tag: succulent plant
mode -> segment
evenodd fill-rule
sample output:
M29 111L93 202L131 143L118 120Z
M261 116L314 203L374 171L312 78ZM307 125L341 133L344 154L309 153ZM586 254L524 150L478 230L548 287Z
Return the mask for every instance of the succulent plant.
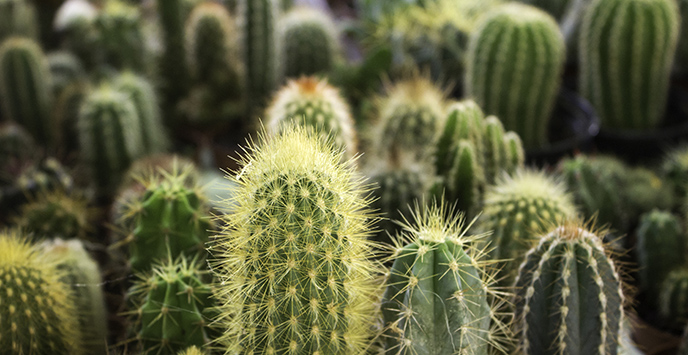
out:
M0 171L0 185L11 184L13 179L16 177L16 172L28 163L35 161L37 157L37 151L38 149L34 140L28 132L17 124L11 121L0 123L0 165L2 168Z
M626 196L625 199L627 204L625 208L630 214L632 220L638 220L641 215L654 209L669 209L675 205L673 192L670 183L663 181L654 171L641 166L627 169L626 176L624 176L625 184L623 191ZM676 203L681 203L681 200Z
M164 50L160 58L160 71L162 74L161 83L163 91L165 107L173 106L187 94L189 86L191 82L191 77L185 53L185 26L189 8L185 6L188 1L184 0L156 0L158 14L162 31L162 42ZM176 126L178 122L169 112L166 112L168 126Z
M681 145L669 151L663 159L661 167L661 176L671 187L675 196L675 207L681 207L681 205L687 201L688 193L688 145Z
M86 96L92 89L91 84L86 80L78 80L63 88L53 107L52 114L52 119L57 127L58 131L58 145L63 152L67 155L79 151L79 140L77 123L82 102Z
M674 57L679 31L679 13L675 0L594 0L586 10L581 26L579 54L580 69L579 74L580 93L592 103L601 119L602 127L609 129L645 130L658 127L661 123L666 107L669 77ZM614 45L604 45L611 37L615 38Z
M15 231L5 231L0 233L0 278L2 279L3 297L0 307L0 346L5 352L18 354L85 354L83 339L78 327L77 306L68 286L60 280L64 274L55 263L44 258L36 246L29 244L25 235Z
M51 74L51 79L52 90L54 97L58 98L64 89L68 87L75 82L82 80L86 75L83 65L78 57L67 51L58 51L56 52L52 52L47 55L48 66Z
M40 193L29 202L21 206L21 209L15 219L15 224L24 231L30 233L36 238L46 239L61 238L67 239L76 238L83 239L92 228L90 218L92 214L87 200L73 193L69 194L60 190Z
M642 216L637 232L637 247L640 288L650 294L650 298L655 299L658 295L662 280L678 265L683 265L686 261L686 251L688 247L681 222L677 217L666 211L654 210Z
M668 325L677 329L681 329L688 324L688 305L685 301L688 293L688 270L680 264L677 269L672 270L662 281L658 301L658 308L661 316Z
M515 131L521 138L526 148L540 148L548 143L548 129L551 115L559 88L565 59L565 43L557 24L550 15L534 7L517 3L510 3L499 7L484 16L469 40L465 86L466 93L477 102L488 115L495 115L501 119L506 129Z
M607 253L600 237L584 227L572 222L561 226L541 238L527 254L519 269L516 285L515 312L515 328L519 341L519 352L526 354L616 354L624 323L624 297L621 280L616 266Z
M36 12L34 6L30 1L22 0L0 0L0 44L8 37L13 36L18 36L37 39L38 35L38 25L36 17Z
M577 0L519 0L520 2L537 7L545 11L558 20L562 19L566 13L566 11L571 4Z
M275 95L271 104L266 111L266 129L269 134L277 134L290 125L296 124L311 127L324 136L329 136L338 149L342 149L346 152L345 157L352 158L357 152L357 137L353 119L348 105L337 89L330 85L326 79L320 79L313 77L303 77L296 80L291 80L281 89Z
M297 7L284 15L280 20L279 42L281 44L283 63L281 63L281 73L283 78L297 78L305 75L324 74L330 71L334 66L335 60L339 54L340 48L337 31L334 23L328 14L309 7Z
M97 32L97 45L100 62L108 64L118 69L128 69L140 72L146 71L146 50L140 11L137 7L122 0L108 0L95 18L94 26Z
M381 270L372 260L372 242L367 240L371 219L365 190L350 164L340 162L343 155L307 128L294 127L277 136L263 137L259 144L248 147L248 155L242 159L240 172L231 178L240 183L231 200L237 204L222 219L223 227L213 244L212 252L215 257L213 270L221 285L217 289L220 315L217 321L225 331L218 341L226 353L279 353L362 354L371 345L375 318L375 302L381 290L377 277Z
M680 74L684 75L688 73L688 26L685 26L682 22L678 39L676 55L674 65L674 69ZM688 0L677 0L680 16L682 20L688 18Z
M178 353L178 355L202 355L207 354L201 350L197 347L196 346L192 346Z

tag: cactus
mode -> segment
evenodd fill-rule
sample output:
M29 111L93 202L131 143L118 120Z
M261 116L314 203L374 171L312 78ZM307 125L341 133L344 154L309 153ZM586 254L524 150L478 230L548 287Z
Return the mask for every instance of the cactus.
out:
M554 19L543 11L527 5L516 3L510 3L497 8L485 16L469 40L465 86L466 93L474 99L487 114L499 116L506 129L515 131L522 138L525 148L537 148L546 145L550 117L559 88L565 59L565 46L563 37Z
M83 346L88 354L107 354L107 315L104 296L101 286L102 282L98 265L85 250L81 241L75 240L66 241L59 239L43 242L40 246L43 250L43 254L52 260L56 260L58 269L64 272L61 281L66 284L71 286L71 291L76 305L80 306L77 312L79 320L79 331L82 337Z
M688 309L686 300L688 296L688 270L681 266L671 272L662 280L658 301L658 306L660 315L670 327L681 329L688 324Z
M77 125L82 160L90 169L91 174L101 194L105 194L117 185L121 177L131 162L145 152L141 135L138 131L140 125L137 110L131 98L126 94L107 85L103 85L90 93L81 104Z
M679 207L688 200L688 145L682 145L669 151L664 158L661 167L661 176L672 188L675 199L675 203L676 207Z
M36 12L34 7L29 0L0 0L0 43L10 36L19 36L33 39L37 39L38 35L38 24L36 18Z
M206 353L204 352L195 346L192 346L183 351L178 353L178 355L203 355Z
M484 160L483 143L484 129L483 125L484 115L479 106L471 99L451 104L447 110L448 114L437 142L434 161L436 174L441 176L448 173L455 160L456 154L456 145L463 140L468 140L473 146L480 166L483 166Z
M515 330L519 339L520 354L616 354L623 327L624 317L624 298L620 276L614 263L607 253L599 236L581 226L573 223L568 223L543 236L527 254L519 269L516 285L515 314Z
M64 273L58 269L56 263L44 258L36 247L27 243L25 235L11 231L5 231L0 234L0 277L2 281L3 297L0 306L0 347L4 352L18 354L86 354L82 344L82 336L79 332L77 313L77 306L71 296L69 287L60 280Z
M68 87L73 83L82 80L86 75L84 68L79 58L67 51L58 51L47 54L48 65L52 80L51 84L54 97L59 97L63 90Z
M163 107L174 107L179 100L183 98L186 94L190 85L191 79L185 54L184 28L187 15L187 0L156 0L158 14L162 30L162 41L164 49L160 59L160 72L164 75L161 79L161 83L164 95L164 103ZM165 116L168 120L167 122L169 126L175 126L178 122L170 112L165 112Z
M625 209L629 212L632 220L638 220L641 215L654 209L670 209L674 204L675 199L670 184L666 183L656 174L652 170L642 167L635 167L627 169L624 179L625 185L622 191L624 191L626 203Z
M680 26L680 33L679 33L674 67L675 71L683 75L688 74L688 26L685 25L685 19L688 18L688 0L677 0L677 2L682 22ZM688 348L685 349L688 353Z
M38 44L29 39L18 37L13 37L6 40L0 46L0 103L3 109L3 114L6 119L13 120L22 125L33 135L36 140L46 146L50 146L54 143L55 125L51 120L50 113L52 102L51 82L47 59Z
M295 78L305 75L311 75L319 73L327 73L334 67L334 63L340 49L335 25L329 15L320 11L306 7L299 7L287 13L280 21L280 37L279 41L282 45L283 64L281 62L282 76L286 78Z
M15 220L16 225L24 231L32 233L35 238L48 238L50 239L58 237L67 239L76 238L85 238L87 233L91 230L90 218L91 212L88 206L87 200L74 194L68 194L63 191L58 190L56 191L42 193L28 203L23 205L18 215Z
M479 223L483 231L494 231L490 238L490 246L494 248L491 252L491 258L504 261L502 272L503 279L500 284L510 286L516 275L516 267L521 261L530 244L544 229L570 219L577 218L577 212L571 195L567 193L563 184L547 176L541 172L529 170L522 170L511 176L505 176L495 185L489 187L484 198L484 212Z
M141 15L138 8L122 0L108 0L98 14L94 22L97 33L97 41L99 61L113 66L118 69L128 69L140 72L145 70L146 51L142 26Z
M372 260L372 242L367 240L371 218L365 191L350 164L341 163L342 152L336 152L331 143L327 143L310 130L296 127L277 136L261 138L261 145L248 147L249 156L242 158L241 172L231 178L240 183L231 201L236 203L228 215L221 218L224 225L213 246L214 271L222 286L218 287L217 296L221 315L218 320L225 330L219 341L226 354L242 353L267 354L280 352L326 354L362 354L370 346L375 320L375 302L380 291L379 268Z
M79 80L65 87L57 98L57 100L53 108L53 120L58 128L58 146L68 155L79 150L78 119L81 105L87 95L92 89L92 87L87 80Z
M474 247L481 236L468 236L462 213L447 220L447 215L454 215L453 211L448 211L442 206L433 205L429 208L413 211L413 224L404 225L404 247L400 246L395 254L382 304L386 333L386 345L389 353L404 354L487 354L491 344L497 345L490 323L500 323L488 303L488 297L496 294L490 287L492 280L486 271L483 251Z
M686 260L685 254L688 247L680 220L669 212L657 210L653 211L643 215L637 232L637 252L638 256L640 288L648 293L653 300L657 298L662 280L678 265L683 265Z
M261 111L274 90L277 83L277 75L278 51L276 22L278 18L279 8L278 0L238 0L237 9L240 30L243 55L243 61L246 66L245 79L248 114L249 118Z
M138 306L133 324L139 341L145 354L174 354L191 346L202 346L208 342L207 329L209 321L207 313L212 305L211 288L202 281L204 274L200 269L199 262L194 259L190 261L183 257L153 266L152 272L138 275L139 279L130 290L130 296Z
M357 152L357 136L349 106L341 96L337 89L328 84L327 79L318 79L314 77L303 77L297 80L290 80L284 88L277 92L271 104L266 111L266 128L269 134L276 134L295 122L300 125L313 127L317 131L326 136L329 135L338 149L342 149L346 152L345 157L352 158Z
M156 93L153 87L146 79L131 72L126 72L114 78L112 84L115 89L128 95L135 107L138 115L139 130L143 143L145 154L150 154L164 152L168 145L168 141L162 121L161 115Z
M28 132L25 131L22 127L11 121L0 124L0 165L2 168L0 171L0 185L11 184L17 173L20 169L37 158L37 148L35 142Z
M677 43L680 20L675 0L595 0L590 4L585 13L580 30L579 63L580 61L579 80L581 94L591 102L600 117L603 128L610 129L645 130L658 127L661 123L666 106L669 78ZM610 38L615 38L614 45L605 45Z

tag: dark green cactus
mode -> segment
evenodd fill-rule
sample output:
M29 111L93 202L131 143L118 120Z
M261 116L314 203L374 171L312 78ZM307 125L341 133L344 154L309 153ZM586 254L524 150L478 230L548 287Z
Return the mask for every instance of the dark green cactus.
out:
M221 219L224 224L211 250L215 257L213 270L219 279L217 294L220 314L218 321L225 331L218 341L226 353L257 354L274 354L284 352L318 354L362 354L371 346L375 319L375 302L381 291L380 280L375 280L381 270L372 260L372 244L368 239L371 221L365 189L355 177L352 164L341 163L341 154L310 130L295 127L278 136L261 139L261 145L248 148L249 156L242 160L240 173L230 176L240 184L231 200L236 205Z
M558 20L562 20L567 11L569 7L573 3L578 0L519 0L520 2L534 6L539 8L545 11L551 15Z
M586 10L581 26L579 53L579 82L581 94L589 100L595 108L604 128L613 129L644 130L657 127L661 124L666 107L669 77L675 53L679 30L680 20L675 0L594 0ZM610 38L615 38L614 45L606 45Z
M58 98L64 89L74 83L83 79L86 75L83 65L78 57L71 53L66 51L58 51L47 54L47 58L51 79L52 90L54 97Z
M0 169L0 185L11 184L13 180L21 169L27 164L36 160L38 153L38 149L33 138L22 127L11 121L0 124L0 165L3 169Z
M679 10L682 21L678 38L677 48L674 66L675 71L684 75L688 74L688 26L685 25L685 19L688 18L688 0L677 0ZM686 351L688 351L687 347Z
M520 268L516 282L515 317L515 331L519 340L519 351L525 354L616 354L624 321L624 298L620 276L614 263L607 253L600 237L581 226L570 223L559 227L543 237L527 254Z
M472 34L469 42L465 85L466 93L475 100L487 114L499 116L507 130L512 130L519 134L526 148L537 148L546 145L550 117L559 88L565 59L565 46L563 37L554 19L544 12L531 6L515 3L508 3L487 14Z
M135 314L134 327L137 339L140 343L144 354L176 354L190 346L204 346L209 340L207 332L210 321L208 312L213 305L210 286L203 282L204 273L201 269L199 261L194 260L188 261L185 257L181 257L176 260L171 260L153 267L152 272L139 274L139 279L130 291L130 297L136 304L137 310Z
M51 239L60 237L65 239L78 238L85 238L87 234L92 228L90 218L91 210L89 209L87 200L74 194L68 194L62 191L59 190L55 191L41 193L30 202L22 206L15 219L15 224L24 231L31 233L36 238L44 238Z
M681 205L687 201L688 193L688 145L682 145L669 151L663 159L661 167L661 177L666 181L673 191L675 198L675 207L681 208Z
M184 29L190 6L185 6L188 1L184 0L156 0L158 14L162 31L162 36L163 52L160 59L160 72L162 73L161 86L164 98L164 107L172 107L187 94L191 82L191 78L185 53L185 48ZM165 112L166 122L169 126L175 126L179 123L170 112Z
M281 44L283 61L281 65L282 77L287 78L297 78L304 75L325 74L333 68L340 49L336 28L328 14L308 7L299 7L287 13L280 21L280 36L279 43Z
M678 268L670 272L662 281L658 301L658 308L663 319L670 327L681 329L688 324L688 292L688 271L684 266L677 265Z
M75 82L64 88L58 97L53 108L52 118L58 128L58 133L59 137L58 142L59 148L67 154L79 151L78 119L81 105L87 95L92 89L91 84L86 80L81 80Z
M446 215L453 215L453 211L447 211L442 207L433 206L413 213L413 224L404 225L403 243L396 252L382 303L382 311L386 328L385 339L388 354L488 354L489 347L496 340L490 323L498 321L488 302L488 297L495 294L490 287L491 281L486 272L483 251L474 248L480 236L468 236L462 213L448 220Z
M441 176L448 173L455 160L456 154L456 145L462 140L468 140L474 147L476 158L479 159L479 165L483 166L484 158L483 145L484 129L484 114L478 105L472 99L451 104L447 110L448 114L438 139L435 154L435 168L436 174Z
M661 282L676 266L683 265L686 261L686 250L688 246L679 218L666 211L655 210L642 216L637 233L637 248L640 288L649 294L652 299L656 299L659 293Z
M627 205L624 207L630 214L632 220L638 220L641 215L654 209L659 209L668 210L674 205L682 203L682 201L674 202L675 198L670 184L662 179L653 171L644 167L641 166L637 167L628 168L624 177L625 186L622 191L624 192Z
M10 36L19 36L33 39L37 39L38 35L38 26L35 9L33 4L26 0L0 0L0 43Z
M146 71L146 48L144 44L141 15L138 8L122 0L108 0L98 14L94 23L97 34L97 41L99 62L108 64L118 69L128 69L140 72Z
M50 146L54 143L56 128L51 119L50 112L53 101L50 74L47 60L38 44L30 39L18 37L11 37L0 45L0 105L3 110L3 116L24 126L34 137L40 143L45 146Z

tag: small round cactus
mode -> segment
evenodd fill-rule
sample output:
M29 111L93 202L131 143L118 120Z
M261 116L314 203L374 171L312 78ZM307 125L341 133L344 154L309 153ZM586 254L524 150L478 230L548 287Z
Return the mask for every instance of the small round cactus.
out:
M679 218L666 211L655 210L643 215L637 233L637 247L640 288L648 293L652 299L657 298L662 280L677 266L685 264L686 260L687 241Z
M30 233L36 238L44 238L51 239L60 237L65 239L78 238L85 238L87 234L92 228L90 221L91 210L89 209L87 200L74 194L69 194L60 190L55 191L45 192L40 194L30 202L22 206L20 211L15 220L16 225L23 230Z
M286 78L296 78L304 75L325 74L334 67L335 60L340 49L335 26L332 20L328 14L308 7L299 7L290 11L280 19L280 40L284 63L281 64L282 76Z

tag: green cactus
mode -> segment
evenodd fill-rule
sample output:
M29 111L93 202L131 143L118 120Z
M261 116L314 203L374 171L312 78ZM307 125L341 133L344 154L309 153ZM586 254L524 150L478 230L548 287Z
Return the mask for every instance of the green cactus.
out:
M0 45L0 106L2 106L4 117L22 125L33 135L36 140L46 146L51 146L54 142L56 128L50 117L50 112L53 99L51 89L51 82L47 59L38 44L30 39L18 37L11 37Z
M13 180L17 176L17 172L28 163L35 161L37 157L37 147L31 135L20 126L11 121L0 123L0 165L3 167L0 171L0 185L11 184Z
M428 208L413 211L413 225L407 222L404 226L403 245L396 252L382 303L382 310L385 324L387 353L404 354L487 354L491 344L498 345L491 322L499 323L494 310L489 306L488 297L497 294L490 288L492 281L486 270L485 254L475 246L481 236L468 236L462 213L457 215L441 206L434 205ZM448 220L446 215L454 215Z
M681 329L688 324L688 302L685 301L688 299L688 269L679 265L677 269L672 270L662 281L658 300L658 307L660 315L669 326L674 328Z
M579 53L579 81L581 94L591 102L601 119L602 127L610 129L644 130L659 127L665 111L669 84L669 77L675 53L679 30L679 16L675 0L594 0L586 10L581 26ZM614 45L606 45L610 38L615 38Z
M431 194L437 198L443 195L447 201L455 201L458 210L465 212L470 217L475 215L481 203L482 189L484 186L484 174L483 167L479 165L476 150L472 144L466 140L460 140L455 148L455 159L449 171L439 178L431 189Z
M69 194L62 191L58 190L54 191L41 193L30 202L21 206L21 209L15 219L15 224L24 231L30 233L37 238L46 238L51 239L59 237L67 239L76 238L84 239L92 227L90 221L91 210L89 209L87 200L74 194Z
M326 136L330 136L337 148L346 151L345 158L352 158L357 152L357 137L353 119L348 105L337 89L328 84L327 80L313 77L303 77L297 80L290 80L287 85L277 92L271 104L266 111L266 129L269 134L277 134L288 126L295 123L301 125L313 127L317 131Z
M624 179L625 185L622 190L625 195L626 205L624 208L629 212L631 220L638 220L641 215L656 208L666 210L670 209L675 203L675 197L671 188L670 184L665 182L653 171L644 167L634 167L627 169Z
M497 8L485 16L469 40L465 86L466 93L475 100L488 114L499 116L507 130L512 130L519 134L526 148L537 148L546 145L550 118L559 88L565 59L565 46L563 37L554 19L544 12L531 6L517 3L509 3Z
M684 75L688 74L688 26L685 25L685 19L688 18L688 0L677 0L679 10L682 21L680 28L674 65L674 69L680 74ZM686 351L688 351L687 347Z
M220 312L218 323L223 326L224 333L218 341L226 354L266 354L283 352L321 354L362 354L371 345L376 314L374 305L380 294L379 266L371 260L374 253L368 240L371 217L365 190L350 164L341 163L342 152L336 152L334 148L308 129L296 127L277 136L261 138L261 145L248 147L249 156L242 159L241 171L233 178L240 184L231 201L237 203L222 220L224 225L213 246L214 271L220 282L217 293Z
M675 207L679 207L688 200L688 145L682 145L669 151L663 159L661 167L661 177L670 185L675 197Z
M328 72L334 67L334 63L340 50L337 31L332 20L327 13L306 7L298 7L287 13L280 21L280 35L279 42L282 48L283 63L280 64L283 78L297 78L304 75L324 74Z
M548 13L556 19L558 20L562 20L569 6L577 0L519 0L520 2L537 7Z
M130 96L108 85L101 85L99 88L89 93L82 103L80 108L77 125L82 159L85 165L89 167L91 175L101 194L106 194L119 183L120 178L132 161L145 153L142 136L138 130L140 126L137 109Z
M66 241L59 239L45 241L40 245L46 257L57 262L57 269L64 272L61 281L70 286L75 303L79 308L77 313L79 320L79 331L82 337L83 346L88 354L107 354L107 314L103 292L101 287L102 281L99 268L96 262L86 251L81 241L75 240Z
M3 295L0 305L0 347L4 352L16 354L86 354L82 344L83 340L78 328L77 308L68 286L61 281L64 274L55 263L42 256L37 247L29 244L25 235L11 231L0 232L0 277L2 285Z
M38 26L35 9L31 2L24 0L0 0L0 43L10 36L19 36L33 39L37 39L38 35Z
M503 261L502 278L500 284L510 286L516 275L516 269L522 260L532 241L545 229L557 224L577 217L577 212L571 195L567 193L564 185L541 172L529 170L522 170L511 176L505 176L495 185L489 187L484 198L484 211L480 221L480 228L484 231L494 231L489 239L492 249L491 258Z
M637 232L637 248L640 288L648 293L653 300L657 298L662 280L678 265L683 265L686 261L686 251L688 247L680 219L666 211L654 210L642 216Z
M515 315L515 328L519 341L520 354L616 354L624 323L624 298L620 276L614 263L607 253L600 237L579 225L570 223L559 227L541 238L527 254L520 268L516 282Z
M78 57L67 51L58 51L47 54L48 65L52 80L51 84L54 97L59 97L63 90L68 87L73 83L82 80L86 75L83 65Z
M97 34L97 42L99 59L100 63L106 63L118 69L128 69L140 72L146 71L146 48L144 44L141 15L138 8L121 0L108 0L98 14L94 23Z
M58 145L63 152L67 155L79 151L78 119L81 105L87 95L92 89L91 84L86 80L79 80L62 89L53 107L52 118L58 128Z
M163 52L160 58L161 87L163 91L164 103L163 107L172 107L187 94L191 82L191 78L185 54L185 48L184 30L187 17L191 7L186 4L190 1L184 0L156 0L158 14L162 31L162 36ZM176 126L178 123L171 112L165 112L168 126Z
M213 305L211 294L211 287L203 282L204 273L199 262L195 259L189 261L185 257L181 257L176 260L170 260L162 264L153 266L152 272L139 274L139 278L130 291L130 297L136 304L137 311L133 313L135 317L134 324L137 340L141 343L143 354L174 354L191 346L204 346L209 340L207 333L209 321L208 312Z
M478 105L473 100L467 100L453 103L447 109L448 114L437 142L434 161L436 174L441 176L448 173L455 160L456 154L456 145L462 140L468 140L474 147L476 156L479 160L479 165L482 166L484 161L483 142L484 130L483 126L484 114Z

